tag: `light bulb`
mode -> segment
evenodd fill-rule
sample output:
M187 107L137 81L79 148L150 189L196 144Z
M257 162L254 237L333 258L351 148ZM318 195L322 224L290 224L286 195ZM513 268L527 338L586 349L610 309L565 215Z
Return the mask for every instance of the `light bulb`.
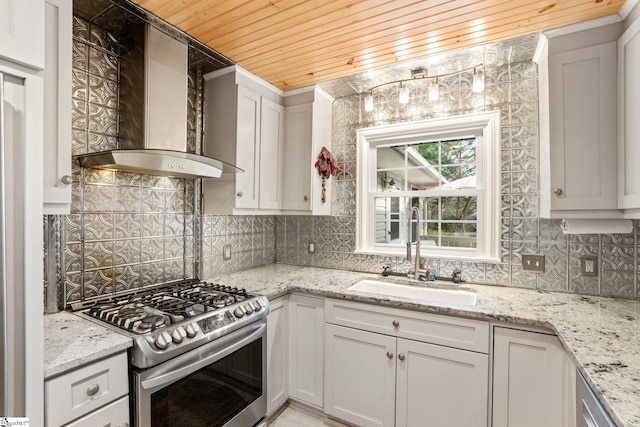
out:
M409 92L408 87L401 83L399 94L399 98L398 102L403 105L408 103L409 101Z
M428 88L428 95L429 101L437 101L439 98L439 87L437 79L434 81L436 82L432 81L430 82Z
M477 93L483 92L485 84L484 79L484 74L482 71L474 69L473 83L472 90Z
M365 110L366 112L370 112L374 110L373 96L370 92L365 98Z

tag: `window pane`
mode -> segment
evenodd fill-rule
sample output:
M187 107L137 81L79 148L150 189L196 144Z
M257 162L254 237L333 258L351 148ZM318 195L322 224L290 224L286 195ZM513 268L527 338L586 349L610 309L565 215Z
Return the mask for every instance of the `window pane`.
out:
M445 165L466 164L476 164L476 139L469 139L465 140L446 141L441 143L441 155L442 157L441 164Z
M378 171L377 174L377 191L393 191L404 190L403 185L403 177L404 172L397 173L393 173L382 171L383 172Z
M477 217L477 202L476 197L441 197L442 209L442 220L471 220L475 221Z
M380 147L377 148L377 170L390 169L403 169L405 166L405 147L403 144L402 146Z
M396 197L379 197L375 199L376 212L375 217L375 243L379 244L381 243L402 244L400 232L401 230L400 217L400 198Z
M449 247L466 247L475 248L477 244L477 234L476 232L477 228L475 223L450 223L442 222L442 246Z

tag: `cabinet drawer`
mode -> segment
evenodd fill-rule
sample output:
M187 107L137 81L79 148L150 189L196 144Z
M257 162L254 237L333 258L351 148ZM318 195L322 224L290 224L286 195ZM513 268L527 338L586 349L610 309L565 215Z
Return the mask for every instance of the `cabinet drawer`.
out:
M436 314L426 313L345 301L327 300L325 307L325 314L326 322L373 332L472 351L483 353L488 353L489 345L489 324L485 321L468 319Z
M113 401L118 398L128 394L128 384L127 361L126 353L121 353L61 375L45 382L45 411L46 425L50 427L63 425Z
M129 400L128 395L116 401L111 403L106 406L95 411L90 414L67 425L64 427L128 427L130 423L129 414Z

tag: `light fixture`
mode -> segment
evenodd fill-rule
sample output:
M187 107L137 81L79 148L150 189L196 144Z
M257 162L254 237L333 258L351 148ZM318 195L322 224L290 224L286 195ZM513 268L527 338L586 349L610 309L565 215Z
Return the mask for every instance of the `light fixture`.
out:
M474 72L472 90L476 93L480 93L484 91L485 84L483 71L478 69L474 68Z
M433 80L429 83L428 90L428 98L430 102L437 101L439 98L439 86L438 79L437 76L434 82Z
M365 99L365 111L370 112L374 110L374 105L373 92L381 87L391 85L399 85L398 98L398 103L405 106L409 101L409 89L405 82L411 81L424 80L429 80L428 87L428 100L431 102L439 100L439 78L457 75L471 71L473 72L473 81L472 88L473 92L482 92L484 89L484 73L480 68L484 64L480 64L459 71L438 75L429 76L427 70L422 68L411 70L411 79L406 79L398 80L380 84L369 89Z
M409 92L408 87L403 83L405 82L400 82L400 87L398 101L400 104L405 105L409 102Z
M368 95L365 98L365 110L366 112L370 112L374 110L374 106L373 99L372 91L370 91Z

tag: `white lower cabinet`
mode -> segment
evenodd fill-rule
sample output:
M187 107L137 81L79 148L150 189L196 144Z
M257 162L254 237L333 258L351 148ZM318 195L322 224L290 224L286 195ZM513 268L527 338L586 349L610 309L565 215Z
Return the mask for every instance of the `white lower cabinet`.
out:
M328 324L325 327L326 340L325 357L326 361L325 384L325 412L340 419L361 426L392 426L394 422L395 390L396 338L384 335Z
M289 376L289 387L290 397L299 401L322 408L323 404L324 332L324 299L293 294L289 298L288 314L289 318Z
M289 330L288 325L288 304L287 297L282 297L270 302L269 307L269 314L267 318L267 416L271 415L283 405L287 400L289 396L289 365L288 350L289 352L288 337Z
M558 427L575 425L575 370L565 353L556 335L499 327L494 327L493 403L493 427L537 427L541 426Z
M325 413L359 426L399 426L478 427L487 426L489 356L485 352L470 351L466 348L488 349L488 326L487 322L339 301L326 300L325 349ZM460 342L464 350L436 344L443 341L451 343ZM425 342L406 338L420 336ZM379 333L388 324L388 333Z
M124 352L68 372L45 381L45 413L46 427L73 426L104 426L125 427L129 425L128 371L127 356Z

